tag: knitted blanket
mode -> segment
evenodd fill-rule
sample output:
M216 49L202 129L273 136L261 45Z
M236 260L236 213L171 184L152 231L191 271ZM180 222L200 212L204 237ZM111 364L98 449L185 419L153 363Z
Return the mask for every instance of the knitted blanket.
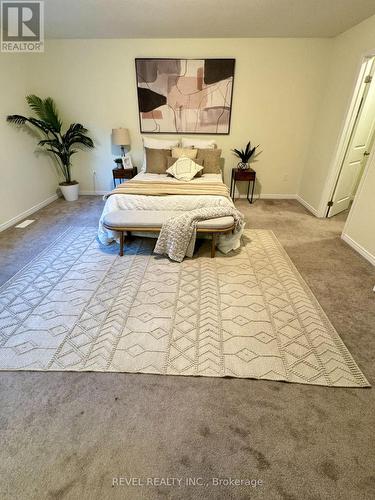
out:
M166 254L173 260L181 263L185 256L192 258L196 240L196 228L199 221L228 216L233 216L235 223L234 232L240 232L243 228L244 217L240 212L233 207L207 207L190 211L169 219L163 224L155 247L154 252L158 254Z

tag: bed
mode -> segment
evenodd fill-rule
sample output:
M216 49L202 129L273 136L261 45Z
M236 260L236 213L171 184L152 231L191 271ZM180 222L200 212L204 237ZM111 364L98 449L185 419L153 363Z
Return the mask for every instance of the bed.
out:
M152 210L157 211L161 210L166 211L189 211L200 208L213 207L234 207L233 203L229 196L220 196L208 194L201 194L197 195L187 194L173 194L161 196L146 195L140 194L111 194L107 199L99 222L98 237L101 243L107 245L118 239L118 234L105 228L103 224L103 220L106 214L118 210ZM178 185L182 182L166 174L157 174L141 172L132 179L144 183L172 183ZM218 245L219 250L225 253L233 249L238 248L241 235L237 233L236 235L223 235L219 238ZM188 184L202 186L202 192L206 183L209 192L208 185L214 183L220 183L224 186L221 174L212 174L208 173L193 179ZM146 234L139 233L140 236L150 236L150 233Z

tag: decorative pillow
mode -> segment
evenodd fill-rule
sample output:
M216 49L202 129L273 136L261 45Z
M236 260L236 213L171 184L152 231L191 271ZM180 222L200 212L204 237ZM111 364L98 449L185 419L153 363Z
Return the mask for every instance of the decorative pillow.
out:
M184 148L188 148L190 147L198 149L215 149L217 146L215 140L198 139L194 138L182 138L182 147Z
M178 158L168 157L167 158L167 172L169 168L176 162Z
M165 174L167 169L167 158L171 156L171 149L161 149L149 148L145 147L146 165L146 172L148 173Z
M221 153L221 149L198 149L197 160L203 160L204 164L204 174L210 173L221 174L220 161Z
M167 160L167 165L168 169L171 167L173 166L178 159L179 158L168 157ZM194 159L194 161L196 164L201 166L204 167L204 161L200 159ZM197 177L201 177L203 173L203 169L202 169L194 176ZM167 169L167 174L171 176L173 176L173 175L168 173L168 171Z
M187 157L191 159L195 159L197 156L198 151L197 149L187 148L173 148L172 151L172 157L174 158Z
M147 137L143 137L143 142L144 148L159 149L171 149L179 146L180 144L179 139L162 139ZM146 171L147 161L145 153L144 155L143 162L142 166L141 171Z
M197 173L204 169L203 167L194 162L192 159L185 157L177 158L175 162L169 169L168 167L167 173L173 175L176 179L184 181L190 181L195 177Z

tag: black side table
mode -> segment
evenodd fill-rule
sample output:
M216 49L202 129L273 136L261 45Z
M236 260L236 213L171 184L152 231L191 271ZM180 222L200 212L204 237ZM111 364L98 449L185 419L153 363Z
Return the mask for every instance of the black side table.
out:
M116 168L112 169L113 175L113 179L114 187L116 187L116 179L117 179L121 180L120 184L124 179L130 179L137 175L138 171L136 166L135 165L132 169Z
M247 198L250 204L253 203L253 199L255 183L256 179L256 172L250 168L246 170L241 169L237 168L233 168L232 171L231 179L230 196L234 202L235 191L236 181L248 181ZM252 182L251 198L249 198L250 184Z

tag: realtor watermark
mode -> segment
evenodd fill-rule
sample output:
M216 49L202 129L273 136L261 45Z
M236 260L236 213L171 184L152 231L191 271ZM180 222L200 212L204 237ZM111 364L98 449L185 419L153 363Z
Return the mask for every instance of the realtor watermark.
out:
M44 52L44 1L38 1L26 0L24 1L5 0L1 2L1 52L16 53Z
M210 478L196 477L140 477L125 476L121 477L112 477L112 487L171 487L175 488L194 487L238 487L243 486L255 489L261 487L263 483L262 479L248 478L242 478L224 477L218 478L214 477Z

